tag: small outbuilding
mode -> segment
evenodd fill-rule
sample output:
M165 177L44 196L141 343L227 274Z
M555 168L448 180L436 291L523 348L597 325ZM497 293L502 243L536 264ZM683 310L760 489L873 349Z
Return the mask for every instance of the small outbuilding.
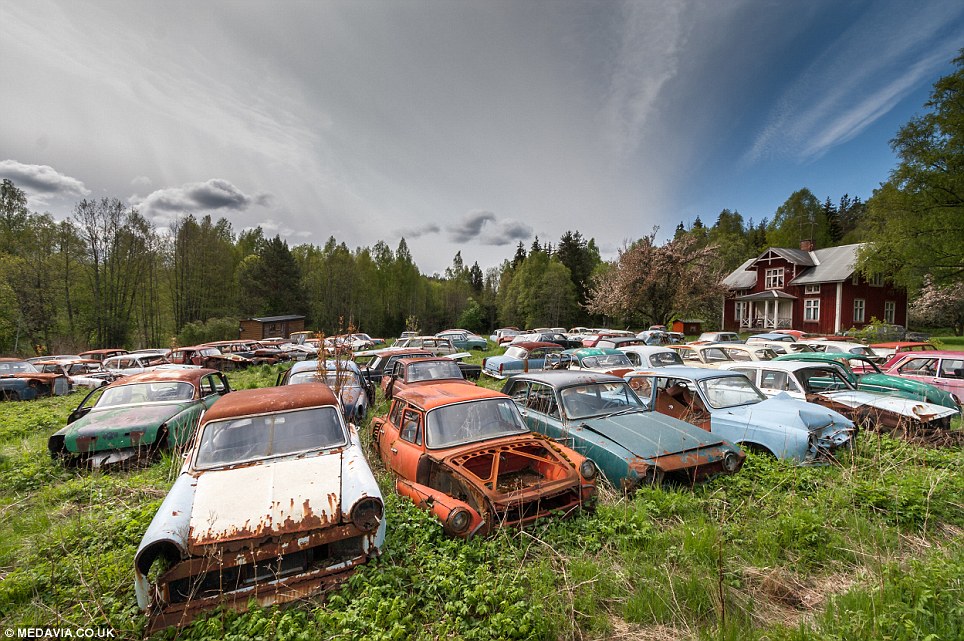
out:
M239 338L245 340L260 340L272 337L288 337L291 333L305 330L305 315L283 315L277 316L244 319L240 321L240 333Z

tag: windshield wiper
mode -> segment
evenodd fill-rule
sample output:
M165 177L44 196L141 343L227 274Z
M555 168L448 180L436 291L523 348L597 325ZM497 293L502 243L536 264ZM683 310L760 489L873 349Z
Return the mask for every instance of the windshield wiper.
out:
M624 408L602 415L607 418L615 416L629 413L633 413L643 411L644 408L640 407L629 406L629 407Z

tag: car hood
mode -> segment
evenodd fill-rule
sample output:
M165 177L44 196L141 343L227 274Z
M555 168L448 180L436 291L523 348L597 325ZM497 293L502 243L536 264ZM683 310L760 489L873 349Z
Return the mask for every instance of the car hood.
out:
M745 427L750 424L765 425L778 425L783 427L794 428L810 432L818 431L832 425L845 428L853 428L853 422L837 412L819 405L794 399L784 392L758 403L712 411L711 420L713 426L722 426Z
M667 454L676 454L724 444L725 441L695 426L675 418L654 412L639 412L609 417L590 418L573 421L572 431L576 432L581 429L588 429L600 434L641 458L650 459Z
M925 382L893 375L872 373L860 375L858 379L858 386L864 386L891 389L910 394L947 407L957 407L953 396L944 390Z
M927 402L857 390L853 391L823 392L818 395L847 407L855 408L862 407L870 407L891 412L912 418L928 421L957 414L959 410Z
M85 451L77 449L76 439L83 438L97 437L97 450L109 449L114 446L121 447L131 446L129 435L131 431L141 431L145 433L144 442L153 442L155 430L183 411L198 403L197 399L170 403L154 403L93 410L67 426L64 432L66 448L72 452ZM115 445L111 445L111 437L122 438Z
M341 451L322 453L230 468L201 471L197 473L195 496L192 509L188 542L190 548L247 539L253 539L307 531L339 523L342 517L341 496L342 459Z

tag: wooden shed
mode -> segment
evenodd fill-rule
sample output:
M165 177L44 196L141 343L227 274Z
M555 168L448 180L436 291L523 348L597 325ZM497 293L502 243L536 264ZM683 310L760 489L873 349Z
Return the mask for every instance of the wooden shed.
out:
M274 337L288 338L292 332L304 331L305 325L305 315L285 315L279 316L252 318L240 320L240 339L251 340L259 340Z
M702 320L692 319L685 320L676 320L671 323L670 331L683 333L687 335L699 335L702 331Z

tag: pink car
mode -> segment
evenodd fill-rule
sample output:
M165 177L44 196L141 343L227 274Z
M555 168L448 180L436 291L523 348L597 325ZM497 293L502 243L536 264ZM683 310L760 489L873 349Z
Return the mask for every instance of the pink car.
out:
M922 352L898 352L884 367L884 373L918 380L935 386L952 394L959 405L964 404L964 351L929 350Z

